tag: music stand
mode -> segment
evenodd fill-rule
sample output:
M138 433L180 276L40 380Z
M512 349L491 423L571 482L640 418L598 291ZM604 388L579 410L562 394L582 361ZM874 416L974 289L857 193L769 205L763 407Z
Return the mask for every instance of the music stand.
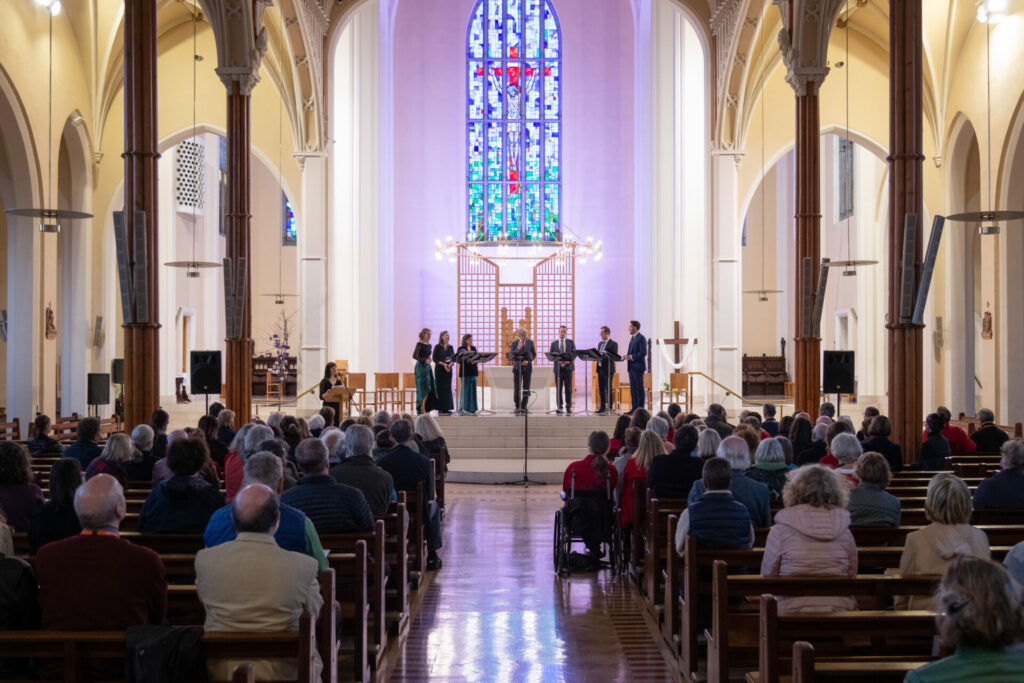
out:
M595 348L578 351L576 352L577 357L585 361L600 362L603 357L600 351ZM589 397L588 378L590 373L584 372L585 390L585 406L584 411L575 413L575 415L579 415L588 416L598 414L589 410Z
M561 368L559 363L564 361L573 362L575 358L575 354L571 353L545 352L545 356L554 364L554 371L556 382L556 408L547 412L548 415L561 414L557 409L558 402L562 401L562 387ZM565 415L569 415L568 410Z
M460 358L459 357L463 350L456 354L456 358L461 363L462 371L462 378L464 382L465 366L469 364L481 365L487 363L494 359L498 354L494 352L486 352L482 353L478 352L468 351ZM486 410L481 408L475 413L470 413L462 411L461 406L462 384L459 382L459 407L455 415L472 415L476 416L483 415L493 415L494 411Z
M622 356L607 350L601 351L594 349L602 358L602 360L607 359L611 361L608 367L608 371L603 379L599 375L599 380L604 379L606 390L606 397L608 401L607 410L603 415L619 415L620 413L612 408L612 397L611 393L612 377L614 372L615 362L619 362L623 360ZM603 413L596 413L600 415Z

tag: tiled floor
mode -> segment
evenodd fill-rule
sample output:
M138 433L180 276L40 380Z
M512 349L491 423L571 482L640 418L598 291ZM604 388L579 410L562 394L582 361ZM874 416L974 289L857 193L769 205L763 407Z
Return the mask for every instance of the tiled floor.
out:
M552 569L553 514L560 505L557 486L509 487L450 485L447 489L448 511L444 528L443 568L428 587L387 681L668 681L675 680L638 595L624 582L607 571L557 578Z

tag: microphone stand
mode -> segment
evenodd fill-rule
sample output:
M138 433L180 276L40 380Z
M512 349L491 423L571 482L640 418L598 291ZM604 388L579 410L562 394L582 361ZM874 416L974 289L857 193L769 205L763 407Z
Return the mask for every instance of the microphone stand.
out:
M523 472L522 479L507 482L503 485L523 486L527 488L531 485L543 485L546 483L539 481L530 479L528 475L528 450L529 446L528 433L528 419L529 409L524 409L522 414L524 419L524 449ZM529 390L522 391L521 405L525 404L531 397L535 399L534 392Z

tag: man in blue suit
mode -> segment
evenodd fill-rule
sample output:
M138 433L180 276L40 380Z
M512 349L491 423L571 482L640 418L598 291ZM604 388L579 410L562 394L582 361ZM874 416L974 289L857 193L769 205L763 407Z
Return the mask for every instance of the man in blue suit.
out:
M644 407L645 399L645 390L643 384L648 351L646 338L640 332L640 322L632 320L629 327L630 337L627 353L624 358L627 362L627 366L631 395L631 413L637 409Z

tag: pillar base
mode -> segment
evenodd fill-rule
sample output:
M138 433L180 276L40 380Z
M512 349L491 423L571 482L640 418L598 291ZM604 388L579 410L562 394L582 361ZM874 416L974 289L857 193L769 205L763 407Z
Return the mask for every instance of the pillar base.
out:
M124 430L129 433L137 425L150 423L154 411L160 407L159 392L159 362L158 337L159 325L155 323L131 323L123 326L124 334L125 382L123 386L125 415Z
M808 413L812 418L816 418L820 403L821 389L820 377L821 373L820 362L821 364L820 338L808 338L798 337L794 339L795 344L795 355L794 410Z
M921 437L924 414L923 397L920 389L923 375L923 326L909 323L887 324L889 344L888 416L892 426L891 440L900 445L905 463L915 463L922 441Z
M226 406L235 412L236 418L235 425L243 425L251 421L252 403L252 360L254 345L253 339L226 339L227 355L225 369L225 377L226 391L223 396Z

